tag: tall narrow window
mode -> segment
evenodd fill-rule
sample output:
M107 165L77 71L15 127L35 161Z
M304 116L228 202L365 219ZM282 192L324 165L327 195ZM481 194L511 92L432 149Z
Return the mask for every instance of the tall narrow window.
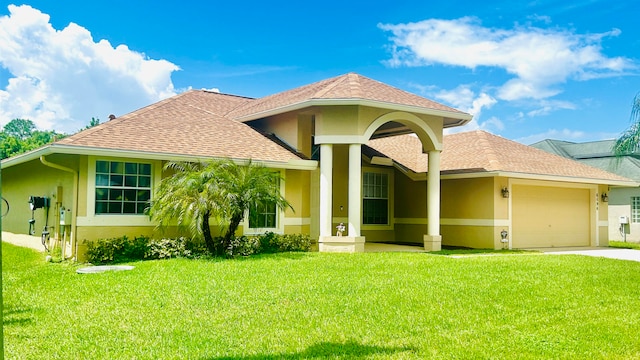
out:
M249 228L258 229L264 229L277 228L278 209L275 202L266 201L261 203L254 207L250 208L249 213ZM275 181L279 187L280 182L276 177Z
M388 216L389 212L388 187L388 174L384 173L371 173L365 172L363 175L363 224L388 224L389 221Z
M631 200L631 219L632 223L640 223L640 197L632 197Z
M143 214L151 193L151 164L126 162L108 161L96 161L95 204L95 214Z

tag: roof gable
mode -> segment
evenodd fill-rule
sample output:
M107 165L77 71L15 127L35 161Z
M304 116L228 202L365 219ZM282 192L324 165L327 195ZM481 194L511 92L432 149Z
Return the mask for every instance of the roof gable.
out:
M249 120L243 118L249 116L259 117L264 113L275 110L301 104L315 100L367 100L390 104L410 106L448 112L462 116L467 114L458 110L422 97L354 73L342 75L265 97L243 105L231 112L229 116L236 119Z

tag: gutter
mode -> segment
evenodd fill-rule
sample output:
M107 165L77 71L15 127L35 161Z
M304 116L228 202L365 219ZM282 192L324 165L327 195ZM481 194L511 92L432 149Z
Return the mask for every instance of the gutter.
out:
M52 163L46 160L45 155L41 155L39 158L41 163L46 166L67 172L73 173L73 190L72 203L71 226L71 232L70 236L72 251L72 258L75 258L77 261L77 246L78 246L76 237L77 225L78 194L79 178L78 172L72 169L62 166L58 164Z

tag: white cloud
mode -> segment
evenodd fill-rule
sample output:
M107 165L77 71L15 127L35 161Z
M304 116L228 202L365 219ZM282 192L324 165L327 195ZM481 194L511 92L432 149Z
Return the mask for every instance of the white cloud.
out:
M53 29L49 16L27 5L18 6L8 5L10 15L0 17L0 65L12 75L6 88L0 90L0 126L15 118L25 118L33 120L39 129L52 129L65 132L73 132L86 125L93 116L105 121L110 113L119 115L176 94L170 75L180 69L170 61L149 59L144 54L131 50L125 45L112 46L107 40L94 41L88 30L72 22L62 30Z
M585 132L581 131L566 129L559 130L555 129L550 129L544 133L532 134L521 138L515 139L515 141L528 145L547 139L555 139L553 140L561 139L567 141L574 141L578 142L582 141L586 141L587 134Z
M399 24L379 24L380 29L393 33L391 40L392 58L386 62L391 66L427 66L435 64L453 65L474 69L478 67L492 67L504 69L512 78L502 85L497 92L497 98L505 100L513 100L529 98L542 99L556 95L562 91L560 85L568 80L588 80L594 78L619 75L635 67L631 60L621 57L608 57L603 54L601 44L603 38L617 36L621 33L617 28L605 33L585 35L566 30L556 29L542 29L531 25L517 26L512 29L503 29L483 27L476 18L466 17L455 20L445 20L431 19L415 23Z
M497 117L493 116L488 119L489 120L483 121L475 118L470 122L463 126L451 128L444 129L444 134L451 134L455 133L466 132L476 130L484 130L491 133L497 133L505 129L504 123Z
M465 112L469 113L475 117L473 118L479 118L483 108L489 108L498 102L496 99L484 92L482 92L476 96L476 93L471 89L469 85L461 85L452 90L441 90L433 94L434 97L450 104L454 107Z
M547 115L554 111L559 110L573 110L577 108L575 104L567 101L553 100L542 100L539 104L539 108L531 111L527 112L527 116L531 117L542 116Z
M449 90L440 89L435 86L425 86L417 84L412 84L411 86L420 90L421 93L445 103L457 109L473 115L472 121L463 127L449 130L447 133L452 133L477 129L492 130L500 130L504 129L504 125L498 119L494 117L483 122L481 116L483 109L491 108L498 101L484 90L477 93L472 89L472 85L467 84L461 85L453 89Z

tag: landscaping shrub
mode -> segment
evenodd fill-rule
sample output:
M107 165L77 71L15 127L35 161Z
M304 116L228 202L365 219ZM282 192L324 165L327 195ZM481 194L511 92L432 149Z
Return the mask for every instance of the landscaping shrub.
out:
M143 236L130 239L126 236L104 239L99 239L96 241L88 242L87 247L87 257L90 262L96 264L113 263L144 259L148 248L149 238Z
M202 240L182 237L176 238L151 239L145 236L135 237L131 239L126 236L112 238L101 239L87 243L87 257L89 262L96 264L114 263L150 259L164 259L180 257L191 258L196 258L208 255L207 248ZM216 254L229 257L246 256L261 253L270 253L294 251L309 251L311 244L309 236L301 234L290 234L282 235L269 232L259 236L235 236L225 250L222 246L222 237L215 238L214 242L218 250Z
M250 236L234 236L231 241L229 245L225 251L225 255L229 257L244 256L249 256L260 252L260 241L258 237ZM222 241L222 237L216 239L216 241Z
M274 253L278 252L277 241L276 239L279 235L272 232L268 232L259 236L260 249L262 253Z
M286 234L282 235L268 232L261 236L260 237L261 252L268 253L296 251L309 251L311 244L311 240L308 235L300 234Z

